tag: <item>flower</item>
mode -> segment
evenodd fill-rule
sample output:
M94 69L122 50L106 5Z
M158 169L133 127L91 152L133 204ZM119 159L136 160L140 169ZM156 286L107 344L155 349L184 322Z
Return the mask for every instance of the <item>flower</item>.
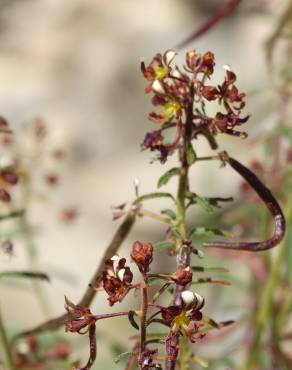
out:
M152 261L153 257L153 247L151 243L143 244L141 242L137 241L133 244L131 255L131 256L133 260L137 265L142 274L149 272L149 267Z
M80 333L82 329L87 328L86 332L92 324L95 324L96 318L92 314L90 310L90 309L82 307L83 306L73 304L66 296L65 299L65 308L68 313L68 318L65 325L65 330L71 332L76 332L80 334L84 334L84 332Z
M164 321L171 329L172 333L177 333L182 331L193 343L196 338L193 334L197 334L198 328L196 322L202 320L202 315L201 310L204 305L204 298L198 294L187 290L186 290L181 293L182 302L180 306L161 307L161 311L162 317ZM193 324L193 326L190 325Z
M114 305L117 302L121 302L130 290L135 287L131 283L133 279L133 274L128 266L126 266L126 259L124 258L119 259L119 256L113 256L112 258L106 261L106 271L103 272L99 283L101 283L104 289L109 296L108 299L110 306Z

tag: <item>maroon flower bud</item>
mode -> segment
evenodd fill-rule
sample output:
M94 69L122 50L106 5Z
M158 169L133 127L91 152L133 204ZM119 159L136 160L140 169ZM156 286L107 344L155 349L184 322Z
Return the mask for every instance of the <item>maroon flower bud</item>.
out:
M174 280L177 284L182 285L184 286L188 284L192 281L192 277L193 275L189 267L185 268L183 267L179 267L176 272L172 275L172 280Z
M6 254L12 256L13 252L13 247L14 249L13 242L12 244L11 240L4 240L6 241L2 242L0 247L3 251Z
M26 339L28 345L31 352L36 352L38 349L38 342L35 336L28 336Z
M54 358L61 359L65 359L69 356L70 352L70 348L68 343L62 341L58 342L52 350L51 355Z
M10 185L14 185L18 183L18 177L14 172L7 170L5 170L1 172L1 176L4 180L6 182L10 184Z
M33 134L34 134L36 139L38 140L42 140L46 137L47 133L47 127L44 121L40 118L37 118L33 124Z
M47 185L52 186L54 186L58 184L59 179L58 175L57 175L53 173L49 173L44 176L44 179Z
M192 51L188 52L187 51L186 58L186 63L188 68L192 71L194 70L197 64L197 63L199 56L195 50Z
M212 52L208 52L204 54L201 59L201 62L197 71L197 72L201 72L208 76L212 74L213 74L215 64L215 60L214 55Z
M142 273L147 273L149 270L149 265L151 264L153 257L153 247L151 243L143 244L137 240L133 245L132 249L131 256L133 260L137 265L139 269Z
M10 194L3 188L0 188L0 201L7 203L10 202L11 198Z
M61 215L61 219L65 222L72 222L76 220L79 214L77 209L72 207L73 208L69 208L62 210Z
M6 128L8 125L8 123L6 119L2 116L0 116L0 128Z

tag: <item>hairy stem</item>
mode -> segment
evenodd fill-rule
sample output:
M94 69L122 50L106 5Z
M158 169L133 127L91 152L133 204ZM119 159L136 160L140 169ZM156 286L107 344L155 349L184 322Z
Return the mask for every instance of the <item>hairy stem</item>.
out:
M143 359L143 353L146 349L147 331L147 320L148 300L148 296L147 277L143 275L144 279L144 283L142 288L141 289L142 300L141 309L142 314L141 318L140 337L140 343L139 360L139 364L141 370L143 367L142 361Z
M188 237L186 222L186 193L188 190L188 178L189 166L187 158L187 151L191 141L193 118L193 103L194 89L192 83L190 86L190 95L192 98L188 106L186 113L186 122L184 126L183 144L180 149L180 172L178 190L176 202L177 206L177 217L179 221L179 230L182 241L178 247L177 262L177 268L187 268L190 264L190 257L191 251L190 247L187 243ZM175 289L174 304L181 307L182 302L181 293L185 290L183 286L177 284ZM166 364L166 370L174 370L176 366L177 356L173 356L167 357ZM177 354L180 340L178 333L177 335L173 336L171 340L171 347L173 348L173 352Z

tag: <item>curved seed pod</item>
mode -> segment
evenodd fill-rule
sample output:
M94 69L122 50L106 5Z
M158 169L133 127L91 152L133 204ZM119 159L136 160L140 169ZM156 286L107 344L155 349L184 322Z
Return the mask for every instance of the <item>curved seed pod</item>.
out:
M222 20L235 10L241 1L242 0L229 0L226 5L222 8L210 19L198 29L194 32L188 37L177 45L177 48L182 48L184 47L191 42L195 40L206 33L214 27Z
M212 242L202 244L206 247L212 247L228 249L243 250L256 252L270 249L279 244L285 235L286 223L283 213L277 201L271 192L259 179L255 174L239 162L225 154L224 160L248 182L251 187L255 190L270 212L275 222L274 232L271 238L263 241L257 242Z

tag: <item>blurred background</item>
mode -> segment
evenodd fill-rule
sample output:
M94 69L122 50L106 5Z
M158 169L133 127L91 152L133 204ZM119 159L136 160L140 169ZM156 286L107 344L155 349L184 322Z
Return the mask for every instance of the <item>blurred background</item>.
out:
M38 253L37 268L51 275L51 284L41 283L41 289L47 303L44 313L30 283L3 281L0 287L2 313L12 332L27 329L38 324L46 318L63 312L65 293L74 303L79 300L106 246L120 221L113 222L111 206L132 200L134 196L133 179L139 177L141 193L154 191L158 177L175 163L174 157L165 165L155 162L151 164L152 153L140 151L140 145L146 132L155 126L146 118L151 108L149 96L144 95L145 82L140 71L140 60L150 62L154 54L174 47L215 13L225 2L221 0L149 0L145 1L123 0L0 0L0 112L9 122L19 143L18 156L25 161L32 153L46 157L40 164L29 163L33 179L32 192L39 188L48 200L32 195L28 215L31 235ZM220 146L247 165L253 159L264 158L257 136L268 134L278 122L280 99L273 89L274 82L266 62L265 45L287 4L287 0L242 1L236 11L212 30L180 52L176 62L182 61L186 50L195 49L202 53L210 50L215 53L216 63L215 81L221 81L224 75L223 65L229 64L238 76L238 88L247 94L247 112L253 115L244 127L250 136L244 141L223 135L218 139ZM199 164L192 174L194 190L203 196L233 196L238 200L240 179L228 169L221 170L216 162L208 165ZM136 239L144 241L159 241L165 231L155 222L145 220L138 222L119 254L129 257L129 248ZM30 257L19 234L14 240L14 258L1 257L1 269L27 268ZM106 332L109 341L128 344L128 339L133 333L126 320L118 319L99 327ZM216 290L208 293L208 287L198 288L202 294L213 294L213 307L206 308L220 320L227 319L225 304L235 303L231 297L239 288L236 284L222 293L226 299L216 306ZM28 122L42 117L47 127L47 137L36 151L37 143L30 142ZM123 365L115 365L105 340L101 340L97 368L118 369ZM61 223L58 210L68 205L78 209L78 218L71 224ZM51 172L60 174L59 187L52 189L44 185L44 176ZM86 340L72 335L76 357L86 354ZM108 311L105 295L101 294L94 302L92 311L98 313ZM45 155L58 148L66 152L65 160L57 164ZM195 143L199 155L210 155L210 150L204 140ZM243 292L232 312L234 320L241 316L243 308L239 306L246 296ZM235 261L236 267L231 273L239 278L246 272L242 263ZM196 213L196 223L206 218ZM131 298L121 306L131 307ZM176 185L174 181L168 188L175 191ZM165 205L161 202L153 204L153 208ZM162 256L166 268L169 261ZM216 356L216 344L211 354ZM235 226L231 217L229 227Z

